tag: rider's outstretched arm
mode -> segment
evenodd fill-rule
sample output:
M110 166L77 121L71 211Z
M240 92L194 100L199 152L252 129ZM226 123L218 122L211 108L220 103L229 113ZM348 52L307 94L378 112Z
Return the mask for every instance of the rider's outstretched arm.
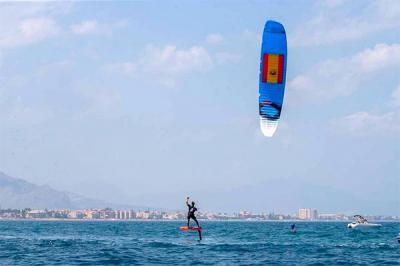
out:
M189 197L187 197L186 200L186 204L189 208L190 206L189 201Z

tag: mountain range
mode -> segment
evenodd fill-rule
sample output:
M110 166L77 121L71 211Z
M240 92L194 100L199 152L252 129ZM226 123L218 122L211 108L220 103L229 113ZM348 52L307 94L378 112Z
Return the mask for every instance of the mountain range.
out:
M115 209L148 209L147 207L141 206L135 206L111 203L104 201L90 198L77 194L64 191L61 191L54 189L47 185L37 185L29 182L22 179L9 176L2 172L0 172L0 208L14 208L18 209L29 208L46 209L73 209L96 208L102 208L109 207Z

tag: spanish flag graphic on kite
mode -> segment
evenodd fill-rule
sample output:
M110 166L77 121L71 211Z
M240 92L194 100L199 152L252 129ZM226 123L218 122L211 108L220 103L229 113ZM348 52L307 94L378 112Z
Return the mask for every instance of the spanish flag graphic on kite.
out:
M286 75L287 49L286 33L282 24L274 21L267 21L264 28L261 51L260 66L259 89L259 110L261 131L265 136L272 137L276 130L281 113L283 103Z

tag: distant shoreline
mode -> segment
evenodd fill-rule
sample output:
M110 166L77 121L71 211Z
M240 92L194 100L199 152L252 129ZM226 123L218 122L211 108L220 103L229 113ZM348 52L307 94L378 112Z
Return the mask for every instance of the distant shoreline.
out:
M187 220L181 219L174 220L160 219L74 219L52 218L39 218L35 219L33 218L21 219L9 218L11 219L4 218L0 218L0 222L5 221L13 221L20 222L24 221L47 222L187 222ZM218 219L214 220L204 219L198 219L199 221L204 222L271 222L288 223L292 222L301 223L317 223L321 222L324 223L328 222L345 223L351 222L353 220L249 220L241 219L233 220L235 219L228 220ZM395 222L400 223L400 220L370 220L376 222Z

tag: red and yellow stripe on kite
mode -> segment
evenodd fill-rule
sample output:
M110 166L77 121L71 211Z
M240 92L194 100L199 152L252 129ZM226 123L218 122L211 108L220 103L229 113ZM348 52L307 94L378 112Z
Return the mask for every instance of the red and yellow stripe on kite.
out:
M283 55L277 54L264 54L263 57L262 77L262 81L268 83L282 83L283 79L283 73L284 59Z

